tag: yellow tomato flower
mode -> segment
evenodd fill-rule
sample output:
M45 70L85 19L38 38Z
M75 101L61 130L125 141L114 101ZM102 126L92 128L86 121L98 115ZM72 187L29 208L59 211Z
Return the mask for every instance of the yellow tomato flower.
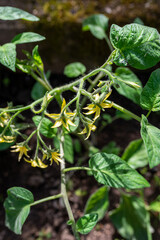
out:
M29 160L25 158L24 159L25 161L31 164L32 167L46 168L49 166L45 164L44 164L40 158L39 158L32 160L33 159Z
M104 108L111 108L113 105L113 103L105 103L105 101L111 94L111 92L109 92L101 103L97 104L91 104L84 108L82 109L90 110L86 113L84 114L89 115L95 113L95 116L93 120L95 121L100 115L101 109ZM99 94L95 94L94 97L96 102L98 100L99 96Z
M96 126L94 125L92 124L94 123L88 123L84 129L82 130L83 131L78 134L86 134L87 132L87 137L84 139L87 140L88 139L91 133L91 131L95 131L96 130Z
M29 151L29 148L25 147L27 146L19 145L18 144L11 147L12 148L16 148L10 152L19 152L18 160L19 162L24 154L26 156L29 157L27 154L27 151Z
M59 162L63 162L64 161L60 158L61 156L62 155L57 152L51 152L51 159L50 157L51 164L50 165L54 164L53 163L54 160L57 164L58 166L59 164Z
M9 143L14 142L15 138L16 137L10 136L1 136L0 139L0 143L7 142L5 143Z
M3 127L8 123L10 116L9 114L5 112L6 113L3 113L0 117L0 126Z
M66 108L64 111L65 105L66 107L66 102L64 98L63 99L63 100L61 108L61 112L58 114L50 114L46 113L47 116L55 120L55 124L51 127L53 128L56 128L62 126L63 126L69 131L70 131L69 126L69 125L74 126L76 126L71 120L70 118L76 114L71 112L66 112Z

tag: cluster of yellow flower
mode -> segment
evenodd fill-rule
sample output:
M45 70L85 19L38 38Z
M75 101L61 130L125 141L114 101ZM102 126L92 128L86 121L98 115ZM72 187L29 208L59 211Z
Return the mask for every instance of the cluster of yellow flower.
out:
M93 121L87 123L85 127L79 134L86 134L87 132L87 137L84 139L88 139L91 133L91 131L95 131L96 129L96 125L95 127L94 123L98 117L99 118L101 110L102 109L107 108L111 108L113 104L114 103L105 103L106 99L110 96L111 92L111 90L105 97L102 102L98 103L91 104L84 108L85 109L90 110L86 113L84 114L88 115L96 113L95 114L95 118L94 116ZM62 105L61 108L61 112L58 114L54 114L56 113L50 114L46 113L47 116L55 120L55 124L51 127L53 128L56 128L60 126L62 126L65 128L70 132L69 125L73 126L77 126L72 122L71 118L75 116L75 113L69 112L66 111L66 102L64 98L63 99ZM99 94L95 94L94 96L95 102L98 102L99 96Z
M98 93L94 95L95 104L94 102L94 104L90 104L86 107L83 109L90 110L86 113L84 114L89 115L96 113L95 114L95 115L93 119L92 123L88 123L87 125L80 134L84 134L87 133L87 137L84 139L88 139L91 133L91 131L95 131L96 129L96 125L95 127L94 123L99 117L102 109L107 108L111 108L113 104L114 103L105 103L106 99L110 96L111 92L112 91L110 91L101 102L98 103L99 98L99 94Z
M8 123L10 117L8 113L4 112L0 117L0 126L3 127Z
M49 166L42 162L46 159L50 159L50 164L51 166L54 160L57 164L58 164L63 161L60 154L56 151L51 151L48 153L43 153L43 156L42 161L38 156L34 159L30 159L27 153L30 149L28 145L25 143L20 143L11 147L12 148L13 148L12 152L19 152L18 161L20 161L24 154L27 158L23 157L25 161L30 163L32 167L36 167L45 168ZM84 139L88 139L91 133L91 131L95 131L97 127L93 124L99 117L102 109L107 108L111 108L113 104L114 103L105 103L106 99L110 96L111 92L110 91L100 103L99 100L99 94L96 94L92 97L94 97L95 103L90 104L86 107L84 109L89 111L85 113L86 115L95 114L94 118L88 122L87 121L85 128L78 134L87 134L87 137ZM53 114L46 113L47 116L53 119L54 119L55 122L52 128L56 128L62 126L69 131L70 131L69 126L76 126L72 121L72 119L75 115L75 113L69 112L67 112L66 107L66 102L64 98L63 99L63 100L61 108L61 112L58 114L53 113ZM1 136L0 139L0 143L4 142L9 143L13 142L15 141L15 137L11 136ZM8 120L8 114L2 114L0 118L0 126L4 127L4 126Z
M60 154L57 152L53 152L51 151L49 155L49 157L47 154L43 154L43 158L42 160L38 157L34 159L28 159L24 158L25 161L31 164L32 168L33 167L45 168L49 166L45 164L44 163L43 161L47 158L51 159L50 160L50 164L51 166L54 160L58 165L60 161L61 163L62 161L61 157L60 159ZM28 145L19 144L18 146L18 144L13 146L10 148L14 148L15 149L11 151L14 152L19 152L18 160L20 161L23 155L26 155L24 156L29 157L27 153L30 149L28 146Z

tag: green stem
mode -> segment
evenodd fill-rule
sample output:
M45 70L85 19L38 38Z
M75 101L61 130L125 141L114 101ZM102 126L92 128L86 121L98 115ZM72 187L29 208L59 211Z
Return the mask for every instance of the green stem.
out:
M64 160L60 163L61 167L61 192L63 199L68 215L69 219L72 223L72 230L76 240L80 240L80 238L78 233L76 229L76 226L74 218L70 204L68 198L66 188L66 179L64 171L65 169L65 163L64 158L61 159ZM60 154L64 155L63 148L64 137L62 136L61 135L60 148Z
M5 109L5 111L4 110L3 108L0 108L0 111L6 112L11 112L24 111L32 108L37 105L43 101L43 97L39 99L24 107L9 109ZM79 78L78 80L67 85L55 88L48 93L51 95L52 95L56 93L57 92L61 93L65 91L70 90L75 86L79 84L80 80Z
M81 166L79 167L72 167L63 169L64 174L65 173L70 171L74 171L81 170L89 171L92 169L90 168Z
M80 100L82 88L83 88L84 80L82 79L80 83L79 88L77 95L76 109L77 113L81 120L80 104Z
M149 116L152 111L152 110L153 109L149 110L146 116L148 119Z
M53 89L46 77L45 73L43 71L42 73L42 77L48 88L51 90Z
M31 76L45 88L49 91L52 89L39 77L33 72L31 72Z
M131 112L117 104L113 103L113 107L118 110L128 115L139 122L141 122L141 118L135 114ZM104 102L111 103L111 101L110 101L106 101Z
M104 75L103 71L102 73L101 71L94 80L93 79L92 86L91 84L87 90L87 92L89 92L90 93L93 89L98 83L98 82ZM82 100L81 105L82 109L85 104L87 100L87 99L86 95Z
M1 134L1 135L5 134L6 130L9 128L11 123L15 117L21 113L20 109L19 111L16 112L10 119L8 123Z
M25 143L28 143L33 136L37 131L37 129L33 131L26 140Z
M114 50L109 39L107 35L105 35L105 39L108 45L108 46L112 53L113 49Z
M32 206L33 206L44 202L56 199L62 197L62 196L61 192L60 194L55 195L41 199L36 201L29 205Z

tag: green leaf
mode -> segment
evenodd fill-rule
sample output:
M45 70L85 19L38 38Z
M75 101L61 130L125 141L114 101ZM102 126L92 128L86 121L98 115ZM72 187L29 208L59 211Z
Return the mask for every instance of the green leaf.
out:
M52 138L56 135L57 131L57 128L51 128L53 125L52 121L51 121L47 118L43 118L42 123L41 121L40 132L41 134L48 138ZM36 128L39 124L42 118L41 116L34 116L32 119L34 123L36 126Z
M159 212L160 214L160 195L152 202L151 203L149 206L149 210L152 211Z
M89 157L93 157L91 156L98 152L100 151L100 149L91 145L90 147L89 145Z
M124 82L116 81L116 83L120 86L115 88L119 94L120 94L133 101L134 103L139 104L140 104L140 97L142 89L142 85L141 82L137 77L130 69L122 67L120 67L116 69L115 74L118 78L122 79ZM126 83L135 83L139 85L141 87L139 88L134 88L124 83L126 81Z
M40 98L44 97L45 94L47 90L46 91L46 87L45 89L39 82L36 82L33 87L31 91L31 96L33 100L36 100Z
M149 27L133 23L134 24L130 24L123 26L125 27L120 27L114 24L111 26L110 37L111 42L113 46L116 50L116 55L114 61L116 63L118 63L117 59L119 54L120 59L124 59L128 64L135 68L140 69L146 69L151 67L157 64L160 60L160 37L158 32L156 29Z
M53 141L54 145L57 150L60 150L60 141L58 137L56 135L53 139Z
M64 137L64 157L66 160L67 161L70 163L73 163L74 162L74 158L73 145L72 139L70 135L69 134L65 134Z
M141 199L134 196L123 195L122 197L120 206L116 209L111 212L110 211L110 216L111 220L118 231L121 235L123 237L126 239L131 240L150 240L152 239L150 231L150 223L149 214L146 209L144 203Z
M69 134L65 134L64 137L64 146L63 144L64 150L64 157L66 160L68 162L72 164L74 161L74 157L73 144L71 136ZM60 149L60 141L58 137L56 135L53 140L54 141L54 145L56 148L57 149L61 150Z
M137 171L133 169L124 161L119 157L113 154L101 153L95 153L97 154L93 155L89 161L89 165L92 171L95 178L99 183L113 187L118 188L122 188L133 189L140 188L149 187L150 185Z
M34 64L36 64L38 68L42 71L44 70L44 66L41 58L38 51L38 45L36 45L33 50L32 53L33 58L34 60ZM49 73L49 77L46 79L49 79L50 75L50 71Z
M101 151L107 153L111 154L110 153L117 155L119 154L121 149L119 149L121 148L117 146L115 141L110 141L107 145L103 147Z
M24 223L30 211L30 204L34 202L34 199L32 193L28 190L24 188L20 187L14 187L7 190L8 197L6 199L4 203L4 206L6 214L5 223L7 227L17 234L21 234L21 230Z
M102 219L104 216L107 210L109 205L108 192L108 188L105 186L104 186L100 188L95 192L91 195L86 204L84 212L86 213L84 214L97 213L98 215L98 221Z
M82 63L78 62L74 62L74 63L69 64L65 66L64 71L64 75L65 75L70 78L75 78L83 74L86 70L86 68Z
M138 139L138 140L131 141L125 150L121 158L127 162L131 167L135 169L138 168L146 166L148 163L148 156L144 145L142 139Z
M81 153L82 151L81 143L79 139L75 139L74 142L74 146L73 144L74 150L76 153Z
M29 66L28 60L22 60L16 59L16 68L17 68L23 72L29 74L30 74L32 70L32 66L30 64Z
M74 118L73 122L76 126L69 125L71 126L69 126L70 132L75 132L77 129L79 125L80 120L79 117L75 117L75 120Z
M17 8L8 6L6 7L0 7L0 19L3 20L16 20L21 19L31 21L39 21L39 18L27 12Z
M81 233L82 234L87 234L93 229L96 224L98 220L98 214L96 213L90 213L92 214L87 214L80 218L78 220L76 223L76 227L77 231Z
M109 18L102 14L95 14L91 16L90 16L83 21L82 28L83 31L87 31L90 30L93 35L94 36L99 39L102 39L106 37L106 31L108 27L108 22Z
M137 24L144 25L144 22L138 17L136 18L135 18L133 22Z
M118 119L120 118L126 120L127 121L132 119L130 116L125 113L122 112L118 110L117 109L115 117Z
M22 33L21 33L17 35L13 38L11 42L15 44L21 44L25 43L36 42L40 41L45 40L45 37L44 37L39 34L32 32L24 32Z
M157 128L149 124L147 118L143 115L142 114L141 129L141 135L144 142L145 147L147 151L149 163L150 168L152 168L160 164L160 129Z
M16 48L15 44L11 43L6 43L8 44L5 44L1 46L0 47L0 63L5 66L12 70L13 71L15 71L16 54Z
M141 94L140 103L141 103L141 107L145 109L155 111L159 111L160 109L160 68L152 72L152 73Z

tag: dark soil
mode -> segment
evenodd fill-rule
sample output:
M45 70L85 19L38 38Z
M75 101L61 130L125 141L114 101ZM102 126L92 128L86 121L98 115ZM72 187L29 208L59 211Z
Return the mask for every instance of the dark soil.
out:
M74 239L70 227L66 225L68 218L63 202L60 200L50 201L36 206L32 208L30 214L23 227L22 235L20 236L16 235L4 226L4 215L3 202L6 197L6 192L8 188L15 186L20 186L28 189L33 193L35 200L60 193L60 178L59 167L55 164L45 169L32 168L31 166L23 161L18 162L16 153L12 153L8 150L0 152L0 184L1 188L0 193L0 240L45 240L49 239L54 240L70 240ZM123 119L116 121L111 125L106 126L104 130L98 134L95 133L94 138L95 146L101 148L106 145L111 141L115 141L122 152L131 140L138 139L140 136L139 132L140 128L139 123L135 121L124 121ZM68 184L68 194L75 218L76 219L83 215L85 204L88 198L99 186L95 180L87 175L86 172L79 171L74 173ZM5 86L3 81L0 82L1 92L1 105L5 107L4 103L14 98L14 104L27 104L31 101L30 96L30 90L33 84L32 80L21 75L17 75L17 76L13 83L13 76L8 76L10 79L9 87ZM118 234L110 220L107 212L103 220L98 223L97 227L92 230L90 234L81 237L82 240L107 240L122 239L120 235ZM144 196L146 203L149 203L155 199L160 193L159 187L155 182L155 176L160 177L160 168L157 167L152 170L147 169L145 176L151 184L150 188L145 189ZM109 211L118 207L119 201L119 191L115 189L110 189L109 195L110 201ZM151 215L151 223L154 229L153 240L160 240L160 228L158 225L157 218ZM137 110L134 104L130 103L128 104L123 97L118 97L115 92L115 98L124 106L129 108L138 114L140 114L140 109ZM150 121L160 127L160 115L154 115L153 117L151 114ZM77 189L81 189L82 191L86 191L86 195L82 197L78 197L75 192ZM62 84L61 77L60 77L57 83ZM87 165L88 158L84 164ZM111 114L115 114L114 113L111 109ZM5 79L3 75L1 79ZM76 162L77 160L77 156L75 156ZM33 140L33 145L35 144Z

